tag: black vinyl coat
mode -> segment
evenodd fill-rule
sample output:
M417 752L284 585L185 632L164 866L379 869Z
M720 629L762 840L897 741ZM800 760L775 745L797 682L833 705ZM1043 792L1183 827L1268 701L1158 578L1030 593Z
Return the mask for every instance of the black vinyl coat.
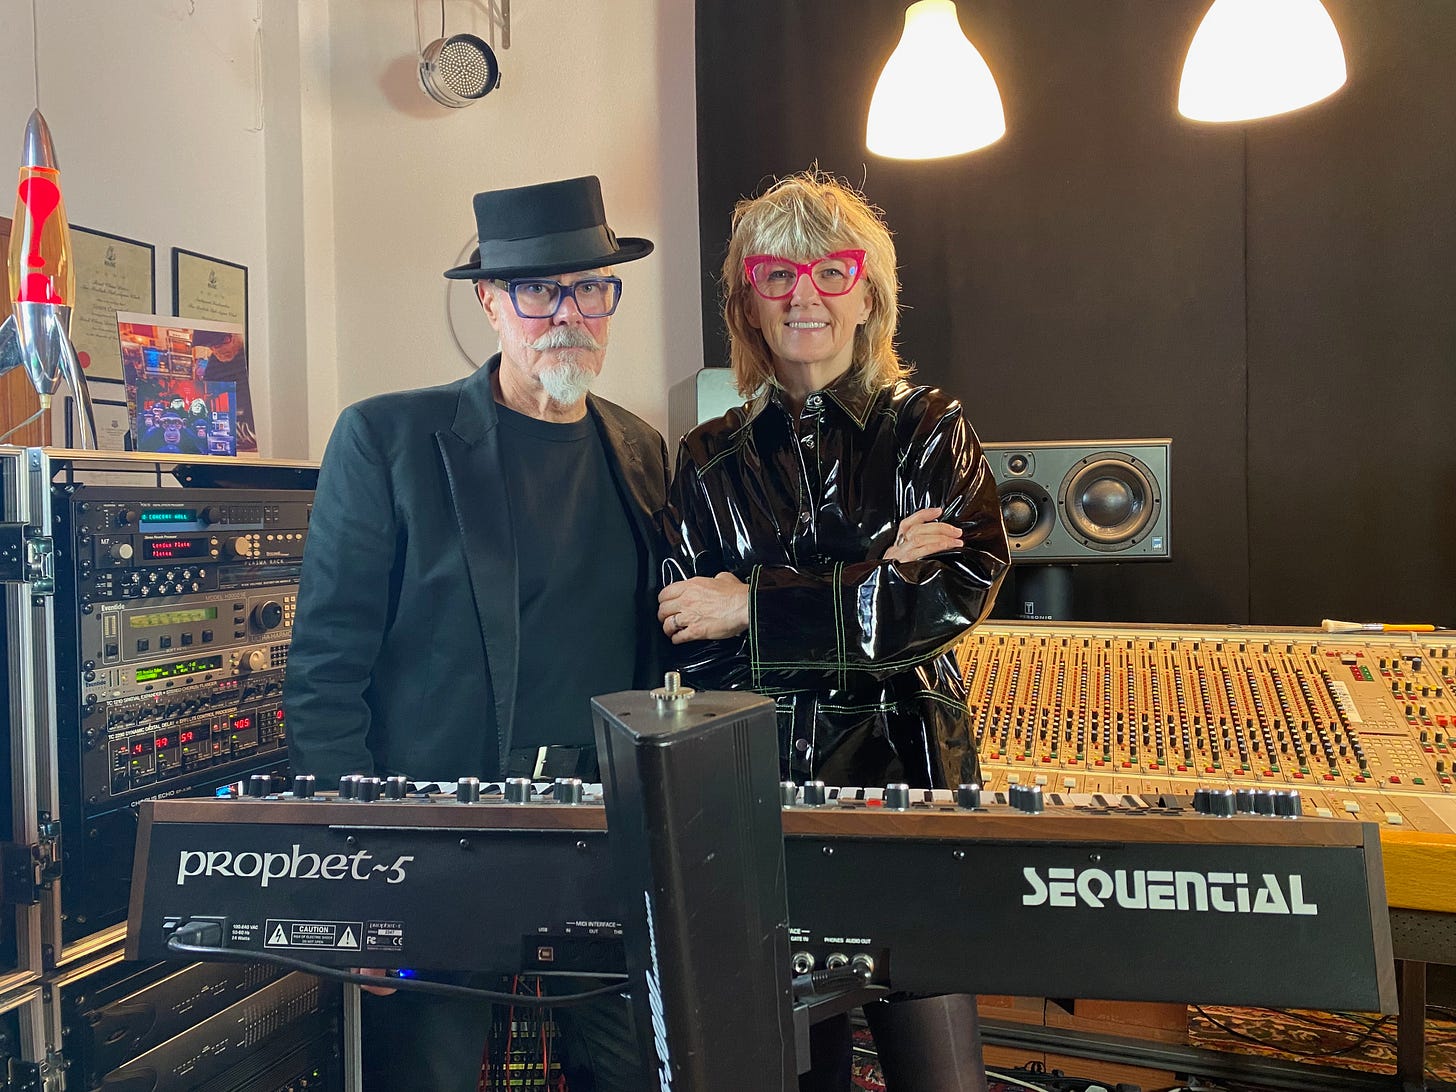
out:
M750 622L744 636L681 646L681 667L689 684L703 689L750 689L776 698L783 776L870 787L903 780L913 787L940 787L978 780L978 762L953 647L989 610L1010 562L995 481L960 403L936 389L901 382L871 394L841 379L809 396L797 421L776 395L694 428L682 441L666 516L669 579L732 572L750 587ZM963 528L963 546L909 564L879 560L896 536L900 519L926 507L944 507L941 519Z

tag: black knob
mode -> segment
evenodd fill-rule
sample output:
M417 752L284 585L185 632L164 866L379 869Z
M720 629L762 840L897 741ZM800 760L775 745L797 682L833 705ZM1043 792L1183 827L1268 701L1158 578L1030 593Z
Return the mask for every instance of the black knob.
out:
M367 802L377 801L380 797L382 789L382 780L377 777L361 777L358 782L358 789L357 798L362 801Z
M557 778L553 785L553 798L557 803L566 804L581 804L584 798L584 791L582 779L576 778Z
M1219 790L1211 790L1209 794L1209 809L1208 814L1218 817L1231 817L1236 814L1237 806L1234 791L1230 789L1221 789Z
M404 800L408 794L410 786L408 779L400 775L392 775L385 780L385 795L388 800Z
M1271 815L1275 814L1274 803L1274 793L1270 790L1255 790L1254 795L1254 810L1256 814L1265 815Z
M1239 813L1253 813L1255 809L1254 799L1255 793L1253 789L1241 789L1235 790L1236 804L1236 808Z
M222 508L215 506L208 506L203 508L199 514L199 523L204 526L208 526L222 521Z
M531 797L531 783L529 778L520 777L506 778L504 785L504 798L507 803L518 804L528 804Z
M303 774L294 777L292 787L292 795L298 799L308 799L314 797L316 785L316 779L314 775Z
M1028 786L1024 792L1021 805L1022 810L1029 814L1039 814L1045 811L1044 795L1041 786Z
M268 795L272 787L272 779L270 775L262 774L255 774L250 776L245 789L246 796L260 798Z
M823 806L827 801L827 790L825 782L818 780L804 782L802 789L802 802L804 806L813 807Z
M1274 793L1274 814L1283 817L1297 817L1302 815L1302 799L1300 793L1296 790L1281 790Z
M457 784L456 795L457 802L471 804L480 802L481 787L479 779L474 777L467 777L459 780Z
M359 783L361 776L356 774L341 776L338 791L339 800L357 800Z
M891 810L908 810L910 806L910 793L908 783L893 783L886 786L884 791L883 802L885 808Z
M1199 814L1210 814L1211 810L1210 803L1210 790L1205 788L1197 788L1194 793L1193 798L1193 807L1195 812Z
M275 601L270 600L256 606L251 613L255 625L262 630L270 630L277 627L281 623L283 616L283 611L281 605Z
M957 807L964 809L974 809L982 806L982 787L978 784L960 784L957 788L956 795Z

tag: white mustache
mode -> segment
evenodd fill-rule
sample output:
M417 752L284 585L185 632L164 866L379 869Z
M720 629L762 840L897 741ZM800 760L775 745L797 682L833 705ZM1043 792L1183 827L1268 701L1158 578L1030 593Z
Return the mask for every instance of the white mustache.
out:
M530 349L538 352L553 349L580 348L599 352L602 346L588 331L580 327L568 326L558 326L553 328L536 340L528 343Z

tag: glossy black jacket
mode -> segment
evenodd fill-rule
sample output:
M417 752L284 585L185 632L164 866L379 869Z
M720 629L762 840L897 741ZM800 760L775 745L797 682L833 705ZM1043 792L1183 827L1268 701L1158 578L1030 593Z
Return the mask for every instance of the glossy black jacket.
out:
M1009 561L995 482L960 403L935 389L900 383L870 395L842 380L809 396L797 420L776 396L698 426L683 439L666 515L668 579L733 572L750 586L750 624L744 636L688 644L678 649L686 682L701 689L750 689L776 698L782 767L784 777L866 787L904 780L914 787L940 787L978 779L978 765L953 645L988 612ZM894 540L901 518L934 505L963 529L963 547L908 564L878 560Z

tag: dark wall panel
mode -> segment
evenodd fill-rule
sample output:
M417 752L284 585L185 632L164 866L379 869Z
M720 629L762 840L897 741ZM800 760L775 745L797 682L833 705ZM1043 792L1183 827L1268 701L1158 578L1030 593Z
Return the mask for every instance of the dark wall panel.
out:
M1249 136L1249 236L1251 423L1249 484L1255 621L1310 616L1315 607L1332 617L1456 622L1456 217L1456 5L1440 2L1328 0L1346 45L1350 79L1344 92L1285 126L1251 128Z
M1380 190L1373 208L1285 208L1351 139L1347 121L1328 122L1346 96L1305 115L1251 128L1246 152L1244 129L1191 125L1176 118L1174 101L1181 60L1208 0L977 0L959 5L961 22L996 74L1006 105L1009 133L1000 143L973 155L922 164L878 159L863 149L863 119L878 70L899 36L904 6L882 0L751 0L731 5L698 3L699 188L705 282L705 361L725 360L716 283L733 203L771 178L815 163L862 186L896 232L903 287L902 351L927 381L962 396L983 439L1000 441L1166 435L1173 436L1173 561L1078 567L1078 615L1107 620L1310 623L1342 606L1373 617L1399 607L1375 581L1364 600L1339 597L1353 582L1315 530L1290 533L1290 561L1271 564L1270 507L1292 507L1306 526L1349 538L1338 511L1305 483L1327 458L1314 430L1271 459L1266 427L1296 415L1291 388L1320 380L1329 360L1315 346L1336 339L1357 357L1361 338L1391 347L1382 332L1333 327L1311 310L1287 328L1288 303L1255 305L1266 283L1327 282L1326 306L1349 327L1378 312L1391 327L1456 286L1439 237L1421 240L1409 286L1397 290L1374 261L1411 241L1384 222L1387 203L1397 224L1416 221L1409 190L1377 172L1381 161L1419 160L1417 175L1456 178L1443 158L1456 141L1448 87L1420 124L1423 145L1444 141L1445 152L1416 154L1389 132L1351 179ZM1449 48L1456 7L1421 0L1382 0L1380 21L1330 5L1346 37L1390 35L1384 50L1398 55L1405 35L1421 36L1434 64ZM1402 562L1450 595L1450 545L1434 542L1437 511L1415 519L1422 540ZM1452 458L1429 450L1402 497L1452 487ZM1322 233L1336 232L1363 272L1354 284L1329 267ZM1450 347L1450 319L1405 329L1405 343ZM1366 280L1377 280L1387 302L1372 310ZM1274 224L1307 236L1298 246L1270 230ZM1371 65L1352 47L1352 79ZM1439 386L1450 406L1450 352ZM1438 282L1413 301L1421 276ZM1426 407L1422 428L1443 411ZM1444 40L1423 24L1445 24Z

